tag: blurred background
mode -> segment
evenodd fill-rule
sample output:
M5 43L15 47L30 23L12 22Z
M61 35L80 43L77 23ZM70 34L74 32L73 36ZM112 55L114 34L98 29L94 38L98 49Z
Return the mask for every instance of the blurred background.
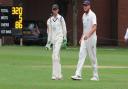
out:
M53 3L57 3L60 7L60 14L65 18L67 26L68 35L68 45L73 46L77 46L82 33L82 20L81 18L84 12L83 11L82 4L82 0L0 0L0 6L19 6L23 7L23 28L21 33L14 31L15 34L10 36L10 35L5 36L1 35L1 39L4 39L4 41L2 44L2 45L6 45L19 44L20 41L19 41L22 36L23 40L23 44L26 45L34 45L32 44L41 45L45 45L47 40L47 28L46 24L47 20L50 16L51 12L51 6ZM128 26L128 10L127 6L128 4L128 0L92 0L92 8L95 13L96 13L98 22L97 37L98 35L98 46L118 46L125 47L126 45L124 40L124 36L127 28ZM34 29L36 29L36 34L31 31Z

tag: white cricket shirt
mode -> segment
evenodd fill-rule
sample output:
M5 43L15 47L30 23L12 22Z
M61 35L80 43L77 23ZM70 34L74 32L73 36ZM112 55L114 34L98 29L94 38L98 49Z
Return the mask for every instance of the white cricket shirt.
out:
M83 22L83 33L87 33L92 29L93 25L97 24L97 19L95 13L91 10L89 10L88 14L84 13L82 18ZM96 32L94 32L92 36L95 37L96 37Z
M52 40L52 41L59 38L60 37L66 37L67 32L66 27L65 21L63 17L62 16L58 14L56 17L53 16L48 19L47 24L49 31L49 35L48 40Z
M124 39L127 40L128 38L128 29L127 27L127 31L126 31Z

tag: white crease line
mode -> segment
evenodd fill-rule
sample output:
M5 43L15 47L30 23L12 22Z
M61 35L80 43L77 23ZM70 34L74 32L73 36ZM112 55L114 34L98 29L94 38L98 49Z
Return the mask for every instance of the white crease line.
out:
M109 69L128 69L128 66L98 66L98 68L102 69L106 69L104 68ZM39 66L31 66L29 67L36 68L44 68L53 67L50 65L41 65ZM62 65L62 68L76 68L76 65ZM84 68L92 68L92 66L84 66Z

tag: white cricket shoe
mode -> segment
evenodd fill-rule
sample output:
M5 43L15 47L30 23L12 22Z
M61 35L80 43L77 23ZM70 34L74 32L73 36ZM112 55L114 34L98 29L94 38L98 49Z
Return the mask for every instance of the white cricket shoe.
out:
M58 77L52 76L52 80L62 80L63 79L61 75L61 77Z
M93 77L89 80L95 81L99 81L99 77Z
M70 77L74 80L82 80L82 77L77 75L75 75Z
M54 80L58 79L54 76L50 79Z

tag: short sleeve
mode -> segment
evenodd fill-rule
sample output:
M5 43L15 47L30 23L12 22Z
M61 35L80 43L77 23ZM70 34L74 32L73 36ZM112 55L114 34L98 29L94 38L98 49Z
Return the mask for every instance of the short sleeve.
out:
M95 24L97 24L97 19L95 14L93 14L92 17L92 22L93 26Z

